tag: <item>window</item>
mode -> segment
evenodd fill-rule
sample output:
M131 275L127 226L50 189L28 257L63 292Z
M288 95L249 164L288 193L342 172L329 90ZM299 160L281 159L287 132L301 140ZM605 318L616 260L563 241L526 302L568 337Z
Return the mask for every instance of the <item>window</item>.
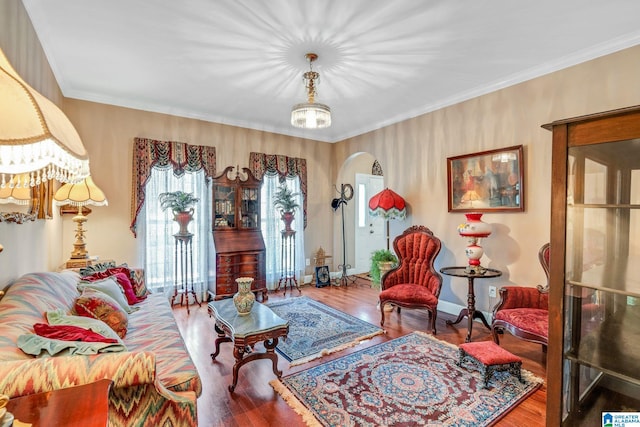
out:
M277 288L282 270L282 232L284 226L279 214L273 205L273 196L280 184L278 175L264 174L261 192L261 228L266 248L266 276L267 288L272 290ZM295 214L295 219L292 224L292 228L296 231L295 238L295 267L297 281L301 281L305 266L304 253L304 223L302 211L299 207ZM299 176L285 178L284 182L293 192L298 194L298 206L303 206Z
M178 177L174 175L172 169L153 168L146 186L146 198L138 219L139 233L139 257L144 263L146 283L150 290L170 294L174 291L176 246L174 235L178 230L178 225L173 219L173 214L169 210L163 211L158 200L161 193L181 190L195 195L199 200L194 209L193 221L189 224L189 231L194 235L192 241L193 282L196 295L204 296L207 290L209 279L208 262L210 258L209 253L212 249L212 236L209 218L211 218L210 205L210 189L205 179L204 171L186 173Z

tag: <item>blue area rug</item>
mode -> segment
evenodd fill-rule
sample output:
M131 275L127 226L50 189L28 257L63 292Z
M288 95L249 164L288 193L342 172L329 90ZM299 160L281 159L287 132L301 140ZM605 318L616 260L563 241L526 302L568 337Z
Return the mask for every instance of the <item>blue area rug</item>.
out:
M272 386L295 411L301 415L308 426L421 426L426 425L479 427L494 424L542 384L543 380L522 369L523 383L507 372L497 372L492 376L488 390L484 388L483 376L475 364L466 362L461 366L457 366L458 348L419 331L406 336L382 343L271 382Z
M304 363L330 353L358 344L362 341L384 332L381 328L309 298L302 296L267 304L279 316L289 322L289 333L286 340L281 340L275 349L293 365Z

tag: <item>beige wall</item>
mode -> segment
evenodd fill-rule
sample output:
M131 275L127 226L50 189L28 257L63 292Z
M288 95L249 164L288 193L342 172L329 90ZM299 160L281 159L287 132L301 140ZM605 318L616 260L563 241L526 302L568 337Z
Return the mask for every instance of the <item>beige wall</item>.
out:
M336 164L341 164L354 152L367 151L379 160L384 171L385 185L402 195L408 203L410 217L401 224L391 221L392 239L410 225L419 224L428 226L443 242L443 249L436 264L438 268L465 263L464 248L466 243L456 232L457 225L464 221L464 214L447 212L446 158L458 155L523 144L525 160L526 212L520 213L485 214L483 219L493 226L493 234L482 243L485 250L483 264L504 271L503 278L477 282L478 306L487 311L490 306L485 286L513 284L522 285L544 283L544 274L537 261L537 250L549 239L551 175L551 133L541 128L543 124L559 119L640 104L640 45L632 48L514 86L338 143L333 153ZM455 279L445 278L441 299L460 305L466 304L466 281Z
M90 254L140 266L137 258L136 241L129 229L130 220L133 138L140 137L183 142L196 145L216 146L218 175L227 166L249 167L249 153L253 151L307 158L308 182L313 184L308 186L308 223L304 250L309 254L320 244L328 245L332 243L321 230L329 230L332 225L328 201L332 196L330 182L332 167L327 161L333 145L327 143L293 138L285 136L235 127L82 101L67 99L64 104L64 110L78 131L90 155L92 176L108 197L109 206L94 208L87 225L90 230L87 238ZM64 218L63 246L71 248L73 243L73 222Z
M537 262L537 249L549 239L551 134L539 126L557 119L640 104L640 51L638 46L409 120L335 144L328 144L205 122L69 99L62 101L62 107L76 127L90 155L92 175L108 196L109 207L95 207L89 218L87 242L90 253L137 265L136 242L129 230L132 144L136 136L216 146L219 172L227 165L246 166L250 150L307 158L309 172L308 227L305 236L306 257L313 258L313 253L320 245L335 256L340 256L341 236L336 225L340 218L330 210L330 200L336 196L333 186L346 178L340 175L342 166L353 153L368 152L382 164L386 185L403 196L409 204L409 219L391 223L392 238L413 223L427 225L444 241L437 267L464 264L464 241L456 234L456 226L464 220L463 214L447 213L446 158L452 156L514 145L524 145L526 168L526 212L520 213L486 214L484 220L493 225L494 233L483 244L485 251L483 264L504 270L504 277L477 284L479 309L488 310L490 303L484 287L490 283L498 286L510 283L525 285L543 283L544 275ZM73 239L73 223L67 217L23 225L0 224L0 242L6 246L0 257L0 287L24 272L54 268L69 256ZM59 92L27 16L18 0L4 0L0 10L0 46L24 78L45 95L60 103ZM464 281L446 278L441 300L457 306L466 304L466 286Z

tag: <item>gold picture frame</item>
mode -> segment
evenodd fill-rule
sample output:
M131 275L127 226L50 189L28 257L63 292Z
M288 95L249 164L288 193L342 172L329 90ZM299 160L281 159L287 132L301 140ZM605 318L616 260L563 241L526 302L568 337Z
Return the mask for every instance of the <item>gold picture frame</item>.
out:
M509 147L447 158L448 206L448 212L523 212L525 207L525 195L523 149L522 145Z

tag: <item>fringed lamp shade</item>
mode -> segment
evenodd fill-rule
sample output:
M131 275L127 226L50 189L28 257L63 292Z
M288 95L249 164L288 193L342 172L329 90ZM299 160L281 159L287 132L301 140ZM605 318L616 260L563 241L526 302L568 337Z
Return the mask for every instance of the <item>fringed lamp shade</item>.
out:
M54 199L57 205L61 205L70 204L74 206L84 206L88 205L103 206L107 205L108 202L104 193L101 189L97 187L90 176L80 182L75 184L64 184L55 194Z
M387 219L405 219L406 215L406 202L402 197L388 188L373 196L369 201L370 214L373 216L381 216Z
M85 260L89 260L89 255L86 249L86 245L84 235L85 231L83 225L86 221L86 217L83 213L83 206L89 205L104 206L109 204L103 191L97 187L90 176L88 176L80 182L75 184L66 183L55 193L54 198L56 204L61 205L70 204L74 206L78 206L78 214L72 219L77 225L75 236L74 248L69 259L66 264L66 268L76 268L88 265Z
M370 215L383 217L386 221L386 229L387 249L390 249L390 238L389 219L405 219L406 215L406 202L402 197L390 189L386 188L386 189L375 195L369 200L369 209Z
M61 182L77 182L89 175L89 163L87 153L73 125L58 107L31 87L17 74L8 61L4 53L0 49L0 185L6 184L19 174L29 174L29 186L35 186L46 180L55 179Z
M26 205L30 203L32 199L32 190L30 184L30 179L29 174L23 174L21 175L17 175L4 184L0 184L0 204L6 204L10 203L22 205Z

